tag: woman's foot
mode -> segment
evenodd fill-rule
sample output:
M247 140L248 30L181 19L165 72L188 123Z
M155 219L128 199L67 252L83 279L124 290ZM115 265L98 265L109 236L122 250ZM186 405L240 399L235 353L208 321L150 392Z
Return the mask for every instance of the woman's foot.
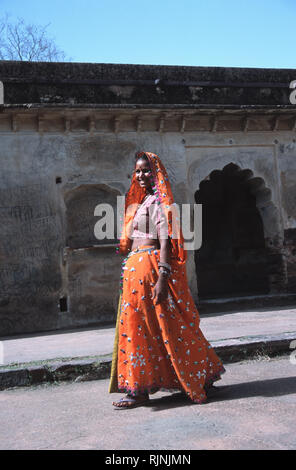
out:
M145 394L136 396L126 395L126 397L122 398L118 401L112 403L115 408L123 409L124 408L134 408L142 405L149 401L149 396L148 394Z

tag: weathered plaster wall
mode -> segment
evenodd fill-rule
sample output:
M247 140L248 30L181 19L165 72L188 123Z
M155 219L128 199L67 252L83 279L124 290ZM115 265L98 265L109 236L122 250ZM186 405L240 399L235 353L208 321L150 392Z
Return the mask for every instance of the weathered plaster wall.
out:
M107 247L103 245L117 242L113 240L97 241L93 235L94 226L98 218L93 215L96 204L106 202L116 207L116 195L124 195L129 186L134 153L141 148L147 148L161 154L168 168L177 199L183 199L186 170L182 162L185 156L179 153L182 148L181 140L178 136L171 142L153 135L148 135L140 142L135 134L117 136L113 134L101 136L63 135L14 134L1 134L1 203L2 225L0 237L1 313L1 334L26 332L99 323L114 320L117 306L121 258L115 252L115 246ZM60 298L67 298L66 312L61 311Z
M4 85L4 105L0 104L0 207L1 219L0 242L0 335L6 335L88 325L113 321L116 316L121 258L115 252L114 240L95 240L93 229L98 217L94 216L95 205L104 202L115 208L118 195L124 195L129 186L135 152L141 149L159 154L167 168L177 203L194 202L201 184L214 182L213 171L219 176L231 163L235 174L256 201L256 207L263 225L264 245L262 262L267 264L269 294L295 292L296 286L296 163L296 108L289 102L289 83L295 79L296 70L227 68L217 67L184 67L59 63L33 63L0 61L0 79ZM191 250L187 265L190 287L195 300L199 301L196 277L202 276L195 255ZM251 263L257 252L247 249L246 257Z
M296 189L295 185L296 159L295 135L291 132L259 133L170 133L148 132L105 133L101 135L90 135L86 133L50 134L9 132L1 134L1 216L2 222L0 246L1 302L0 306L1 334L8 334L85 325L115 320L120 270L120 259L110 241L99 242L92 238L92 229L98 219L92 215L95 205L105 201L115 205L116 196L124 194L129 186L134 152L143 149L159 154L167 168L177 203L192 202L201 181L208 177L213 170L220 170L231 162L243 170L251 170L253 177L262 179L263 187L270 191L268 203L262 205L262 215L267 243L286 245L288 281L286 287L292 290L295 280L294 264L295 250L294 237L296 226ZM193 296L197 299L194 255L191 251L188 263L188 273Z

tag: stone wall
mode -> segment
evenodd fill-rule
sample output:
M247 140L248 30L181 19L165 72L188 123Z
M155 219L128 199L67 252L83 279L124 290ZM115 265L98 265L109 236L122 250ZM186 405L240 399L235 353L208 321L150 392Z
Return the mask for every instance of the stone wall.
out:
M91 83L88 92L107 86L123 86L117 97L117 105L99 102L103 95L93 92L94 100L88 103L69 103L66 90L59 103L46 102L43 86L60 87L62 79L120 80L120 66L85 66L86 74L82 74L83 64L44 65L9 63L0 63L6 98L12 100L0 108L0 206L2 226L0 233L0 335L6 335L94 325L114 321L117 307L121 257L115 253L116 239L96 240L93 230L98 218L93 214L97 204L108 203L115 208L118 196L124 195L130 184L134 152L141 150L152 151L159 155L167 168L177 203L203 202L204 224L211 220L200 250L189 252L187 268L191 291L197 303L203 298L258 294L295 293L296 279L295 263L296 251L296 109L287 103L288 90L281 86L292 77L292 72L271 72L270 87L286 94L279 106L269 103L262 107L258 100L266 74L260 71L209 70L174 68L153 68L122 66L122 80L139 80L138 85L104 85ZM159 76L167 80L222 80L262 80L257 89L256 105L245 106L242 97L239 105L206 105L206 99L200 104L183 94L193 84L179 85L167 84L173 95L153 90L160 97L156 103L152 97L148 106L143 104L143 88L150 84L140 82ZM219 205L228 209L229 224L218 222ZM20 81L20 70L24 71L23 80L40 82L29 88ZM72 84L77 98L86 85ZM138 106L122 102L138 95ZM232 85L225 95L231 100L235 93ZM135 87L133 94L127 95L128 86ZM29 103L24 99L35 97L36 102ZM216 92L211 84L211 101ZM41 85L40 80L47 77L47 83ZM276 76L278 88L273 85Z
M153 106L170 105L188 106L214 104L219 105L260 105L290 105L289 96L291 91L289 87L290 82L295 79L295 69L270 69L210 67L192 67L119 64L56 63L20 62L0 61L0 80L5 84L5 102L16 104L24 103L61 104L84 104L97 103L104 104L108 107L118 104L147 105Z

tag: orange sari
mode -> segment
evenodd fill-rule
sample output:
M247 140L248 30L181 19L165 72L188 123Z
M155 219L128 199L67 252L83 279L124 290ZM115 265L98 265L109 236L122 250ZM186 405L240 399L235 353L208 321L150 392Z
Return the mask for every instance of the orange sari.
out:
M172 273L168 280L169 293L167 300L158 305L151 299L152 291L158 279L158 265L161 250L142 245L133 251L128 251L130 246L127 236L129 232L128 227L134 217L126 210L123 234L120 244L121 252L129 252L123 263L122 274L121 296L119 304L109 392L123 392L135 396L146 392L150 394L160 390L184 390L193 402L202 403L206 401L206 389L225 372L223 365L209 343L203 335L199 327L199 316L188 286L186 270L186 253L183 247L183 239L181 230L178 231L178 238L171 238L172 253L171 260ZM155 187L161 202L172 204L173 198L165 170L158 157L153 154L145 153L149 158L150 165L153 170L153 183L158 179L166 183L160 194L157 183ZM128 204L137 202L138 191L143 191L136 182L132 181L131 188L127 196ZM170 214L167 212L168 236L172 237Z

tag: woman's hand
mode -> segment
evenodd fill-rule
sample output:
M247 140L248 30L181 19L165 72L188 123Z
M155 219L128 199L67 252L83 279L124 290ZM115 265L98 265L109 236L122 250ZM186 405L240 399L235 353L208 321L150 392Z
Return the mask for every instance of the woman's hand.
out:
M162 274L159 277L157 282L153 290L152 299L153 300L155 300L155 304L157 305L166 300L168 296L168 281L167 277Z
M155 300L155 304L157 305L166 300L168 296L168 276L163 273L164 272L159 272L158 280L153 290L152 296L152 300ZM165 238L163 239L159 239L160 247L160 261L165 263L170 264L171 257L171 253L170 238Z

